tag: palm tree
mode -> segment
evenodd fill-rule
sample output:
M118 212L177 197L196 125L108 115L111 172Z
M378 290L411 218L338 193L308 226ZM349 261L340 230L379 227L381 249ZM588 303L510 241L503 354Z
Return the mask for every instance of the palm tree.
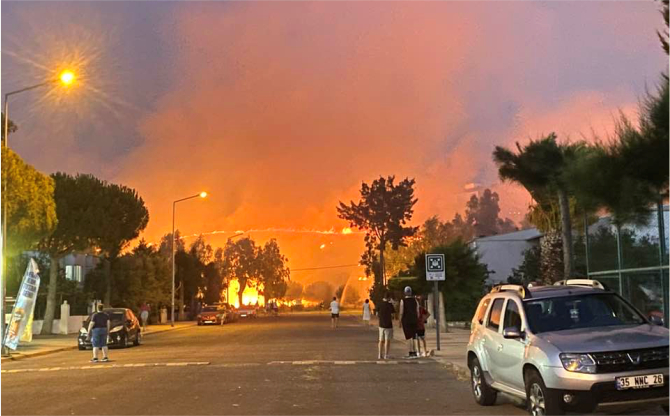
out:
M582 157L571 168L566 180L572 183L576 198L583 204L591 206L593 210L604 209L611 213L614 221L618 226L625 223L646 224L649 220L649 208L653 205L661 204L668 194L668 177L670 173L667 158L670 151L670 143L668 139L668 84L660 87L657 94L648 96L644 102L640 112L639 129L622 114L618 119L614 138L607 143L599 142L587 149Z
M568 168L578 157L584 147L583 143L570 143L558 144L556 134L552 133L539 140L531 140L529 144L522 146L516 142L517 153L498 145L493 153L493 158L498 167L501 180L515 182L526 188L540 209L547 209L557 202L560 215L560 224L552 224L547 237L551 240L551 235L560 231L563 248L563 270L565 279L571 277L574 269L573 258L572 233L569 196L571 190L565 178L565 174ZM555 280L555 276L544 276L545 280Z

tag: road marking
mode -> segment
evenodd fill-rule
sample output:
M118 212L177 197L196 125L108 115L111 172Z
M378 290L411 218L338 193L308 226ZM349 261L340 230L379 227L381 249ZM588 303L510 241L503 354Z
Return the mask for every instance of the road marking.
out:
M272 361L267 363L267 365L301 365L299 366L308 365L350 365L373 364L386 365L409 364L423 364L436 363L432 360L387 360L383 361L377 360L360 360L356 361L348 360L308 360L304 361Z
M107 364L101 363L93 365L62 367L17 369L7 370L0 370L0 373L5 374L36 372L63 371L64 370L79 370L102 369L108 369L136 367L169 367L200 366L209 365L209 362L177 362L173 363L139 363L117 364Z
M416 365L434 363L438 363L433 360L306 360L302 361L273 361L265 363L224 363L212 364L209 362L179 362L157 363L139 363L111 364L101 363L81 366L59 367L35 368L0 370L1 374L10 374L34 372L49 372L75 370L91 370L129 368L172 367L201 366L208 366L228 368L254 367L264 365L282 365L305 366L313 366L320 365L324 366L361 365Z

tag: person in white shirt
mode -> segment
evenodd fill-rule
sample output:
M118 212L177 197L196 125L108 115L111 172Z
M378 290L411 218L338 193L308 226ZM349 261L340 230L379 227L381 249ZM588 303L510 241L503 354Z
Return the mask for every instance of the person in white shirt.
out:
M370 326L371 314L369 299L366 299L363 305L363 314L362 318L366 326Z
M339 304L336 297L333 297L333 301L330 303L331 319L331 327L333 328L337 328L338 324L339 316Z

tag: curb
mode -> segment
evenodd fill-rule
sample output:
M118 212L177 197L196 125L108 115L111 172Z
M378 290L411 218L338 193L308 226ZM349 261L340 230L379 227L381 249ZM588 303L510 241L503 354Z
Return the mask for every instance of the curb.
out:
M466 367L460 365L439 357L434 357L433 360L437 362L451 372L456 376L457 380L462 381L470 381L470 370Z
M53 349L46 350L33 353L12 355L8 357L2 357L0 362L16 361L25 359L30 358L42 356L65 351L78 349L78 345L74 345L72 346L60 347ZM172 327L146 333L141 336L145 336L171 331L175 331L192 327L197 325L195 323L194 324L184 325L176 328L172 328Z

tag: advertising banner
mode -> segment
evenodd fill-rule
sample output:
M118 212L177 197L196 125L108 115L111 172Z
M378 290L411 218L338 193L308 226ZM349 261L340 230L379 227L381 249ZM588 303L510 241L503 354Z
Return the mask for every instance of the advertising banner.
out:
M4 345L9 348L15 351L18 346L19 341L25 330L29 320L33 314L40 282L39 271L36 263L34 259L30 259L19 290L16 301L6 331L4 339Z

